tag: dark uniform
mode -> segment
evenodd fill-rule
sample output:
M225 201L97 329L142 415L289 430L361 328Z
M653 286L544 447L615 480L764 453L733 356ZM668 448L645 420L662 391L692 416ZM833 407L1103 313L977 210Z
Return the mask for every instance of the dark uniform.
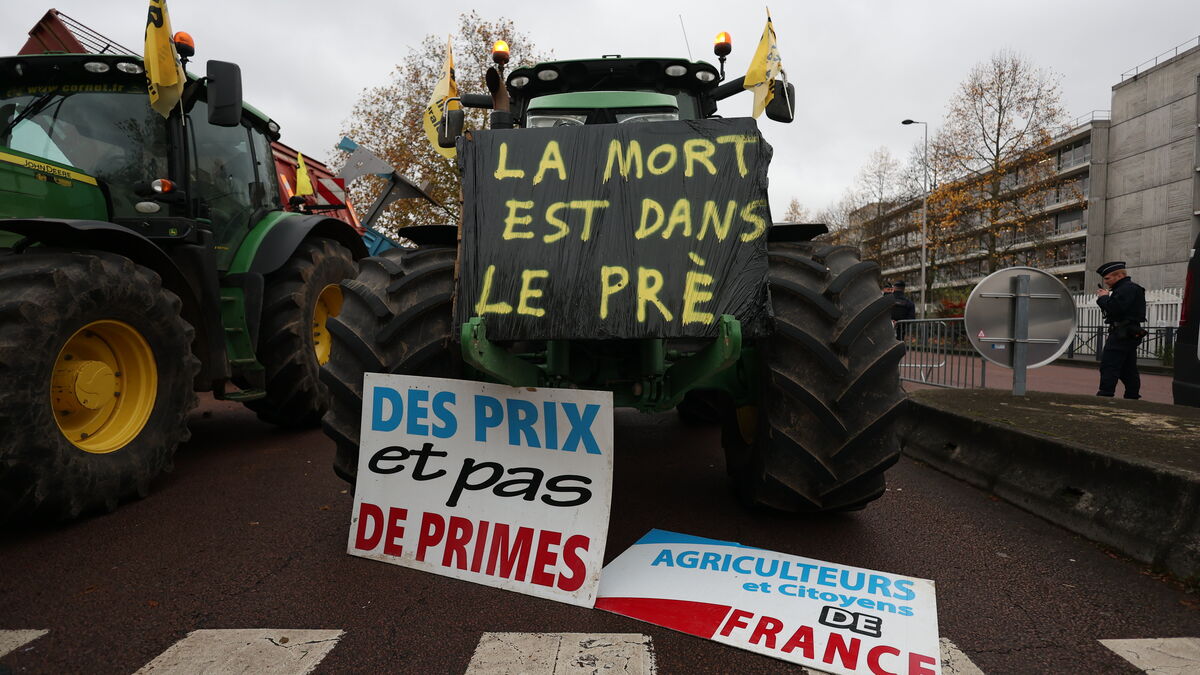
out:
M1144 336L1141 332L1141 324L1146 321L1145 289L1132 281L1130 277L1124 277L1112 285L1109 295L1096 298L1108 327L1106 341L1101 355L1099 396L1114 397L1118 379L1124 384L1124 399L1140 399L1140 378L1137 366L1137 348ZM1112 262L1102 266L1097 270L1102 276L1125 267L1123 262Z
M895 326L897 340L902 340L901 326L895 322L915 319L915 304L905 295L904 290L907 285L903 282L899 282L894 285L894 291L892 294L894 304L891 310L891 318Z

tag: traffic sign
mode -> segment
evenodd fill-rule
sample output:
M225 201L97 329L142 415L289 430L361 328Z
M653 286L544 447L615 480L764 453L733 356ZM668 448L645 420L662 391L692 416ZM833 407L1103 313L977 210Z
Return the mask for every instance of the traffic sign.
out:
M979 283L969 297L964 312L964 322L968 339L984 358L999 365L1014 369L1014 393L1024 394L1025 369L1043 366L1057 359L1072 343L1077 328L1075 303L1069 291L1057 277L1033 267L1012 267L995 272Z

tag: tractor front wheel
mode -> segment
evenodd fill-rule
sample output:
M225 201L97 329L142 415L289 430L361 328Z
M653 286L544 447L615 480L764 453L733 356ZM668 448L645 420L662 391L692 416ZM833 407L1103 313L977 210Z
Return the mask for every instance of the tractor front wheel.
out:
M63 521L93 510L113 510L121 500L146 495L154 478L170 468L177 445L188 438L186 413L197 404L192 382L200 363L190 352L193 330L180 316L181 303L175 295L162 288L158 275L122 257L104 253L83 254L35 250L7 257L0 271L0 371L4 384L0 391L0 522L26 517Z
M722 433L728 467L739 495L750 504L790 512L846 511L859 509L884 493L884 471L899 459L899 445L895 422L905 395L899 384L898 365L905 349L896 339L890 319L891 299L881 294L877 264L859 261L857 251L849 247L807 242L769 245L769 278L776 325L772 337L758 342L763 384L758 403L726 412Z
M355 276L356 264L350 251L340 244L329 239L316 238L304 241L284 266L266 278L263 313L258 342L258 357L266 371L266 397L245 403L263 420L284 427L310 427L316 425L329 404L328 392L319 379L320 366L329 360L332 346L328 330L328 320L340 313L343 302L340 282Z
M338 357L323 366L322 379L331 392L332 404L323 419L324 431L337 445L334 469L337 475L349 482L354 482L358 466L359 434L363 401L363 374L369 372L454 378L463 376L461 352L452 338L452 305L456 248L429 245L418 249L390 249L381 256L363 259L358 277L342 284L345 300L342 313L329 324Z

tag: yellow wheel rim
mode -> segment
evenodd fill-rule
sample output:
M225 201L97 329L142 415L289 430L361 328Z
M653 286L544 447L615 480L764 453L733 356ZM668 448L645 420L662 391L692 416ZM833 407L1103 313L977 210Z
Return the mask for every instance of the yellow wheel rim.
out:
M740 434L744 442L751 446L755 441L757 425L757 414L758 410L756 406L743 406L736 409L736 418Z
M329 318L339 316L342 307L343 299L340 287L334 283L324 287L318 297L314 311L312 333L314 349L318 364L323 365L328 362L331 352L332 342L327 329L327 322Z
M157 393L157 369L153 352L144 337L130 325L119 321L102 320L87 324L68 339L58 354L51 377L51 404L56 422L63 435L79 449L96 454L110 453L123 447L140 434L152 413Z

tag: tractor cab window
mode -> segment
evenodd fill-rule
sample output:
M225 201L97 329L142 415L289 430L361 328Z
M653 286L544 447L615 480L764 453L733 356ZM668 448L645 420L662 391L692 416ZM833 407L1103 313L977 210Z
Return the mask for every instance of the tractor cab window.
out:
M258 177L250 130L245 124L234 127L221 127L207 123L207 104L199 100L191 111L188 126L190 149L190 195L197 218L210 220L218 261L228 262L247 233L257 213L265 200L264 189Z
M587 123L587 113L549 112L539 112L537 113L530 113L528 117L527 128L534 128L559 127L566 126L581 126Z
M532 110L527 114L526 128L538 128L591 125L596 124L657 122L666 121L676 121L680 119L678 110L670 108L620 109L599 108L591 110Z
M639 112L619 112L615 113L617 123L633 123L675 121L679 121L679 115L677 111L665 111L653 112L641 111Z
M154 180L167 177L166 121L148 106L144 86L115 84L74 84L6 89L0 96L0 146L5 146L53 162L70 166L101 181L111 200L114 218L139 217L133 205L144 199L136 194Z

